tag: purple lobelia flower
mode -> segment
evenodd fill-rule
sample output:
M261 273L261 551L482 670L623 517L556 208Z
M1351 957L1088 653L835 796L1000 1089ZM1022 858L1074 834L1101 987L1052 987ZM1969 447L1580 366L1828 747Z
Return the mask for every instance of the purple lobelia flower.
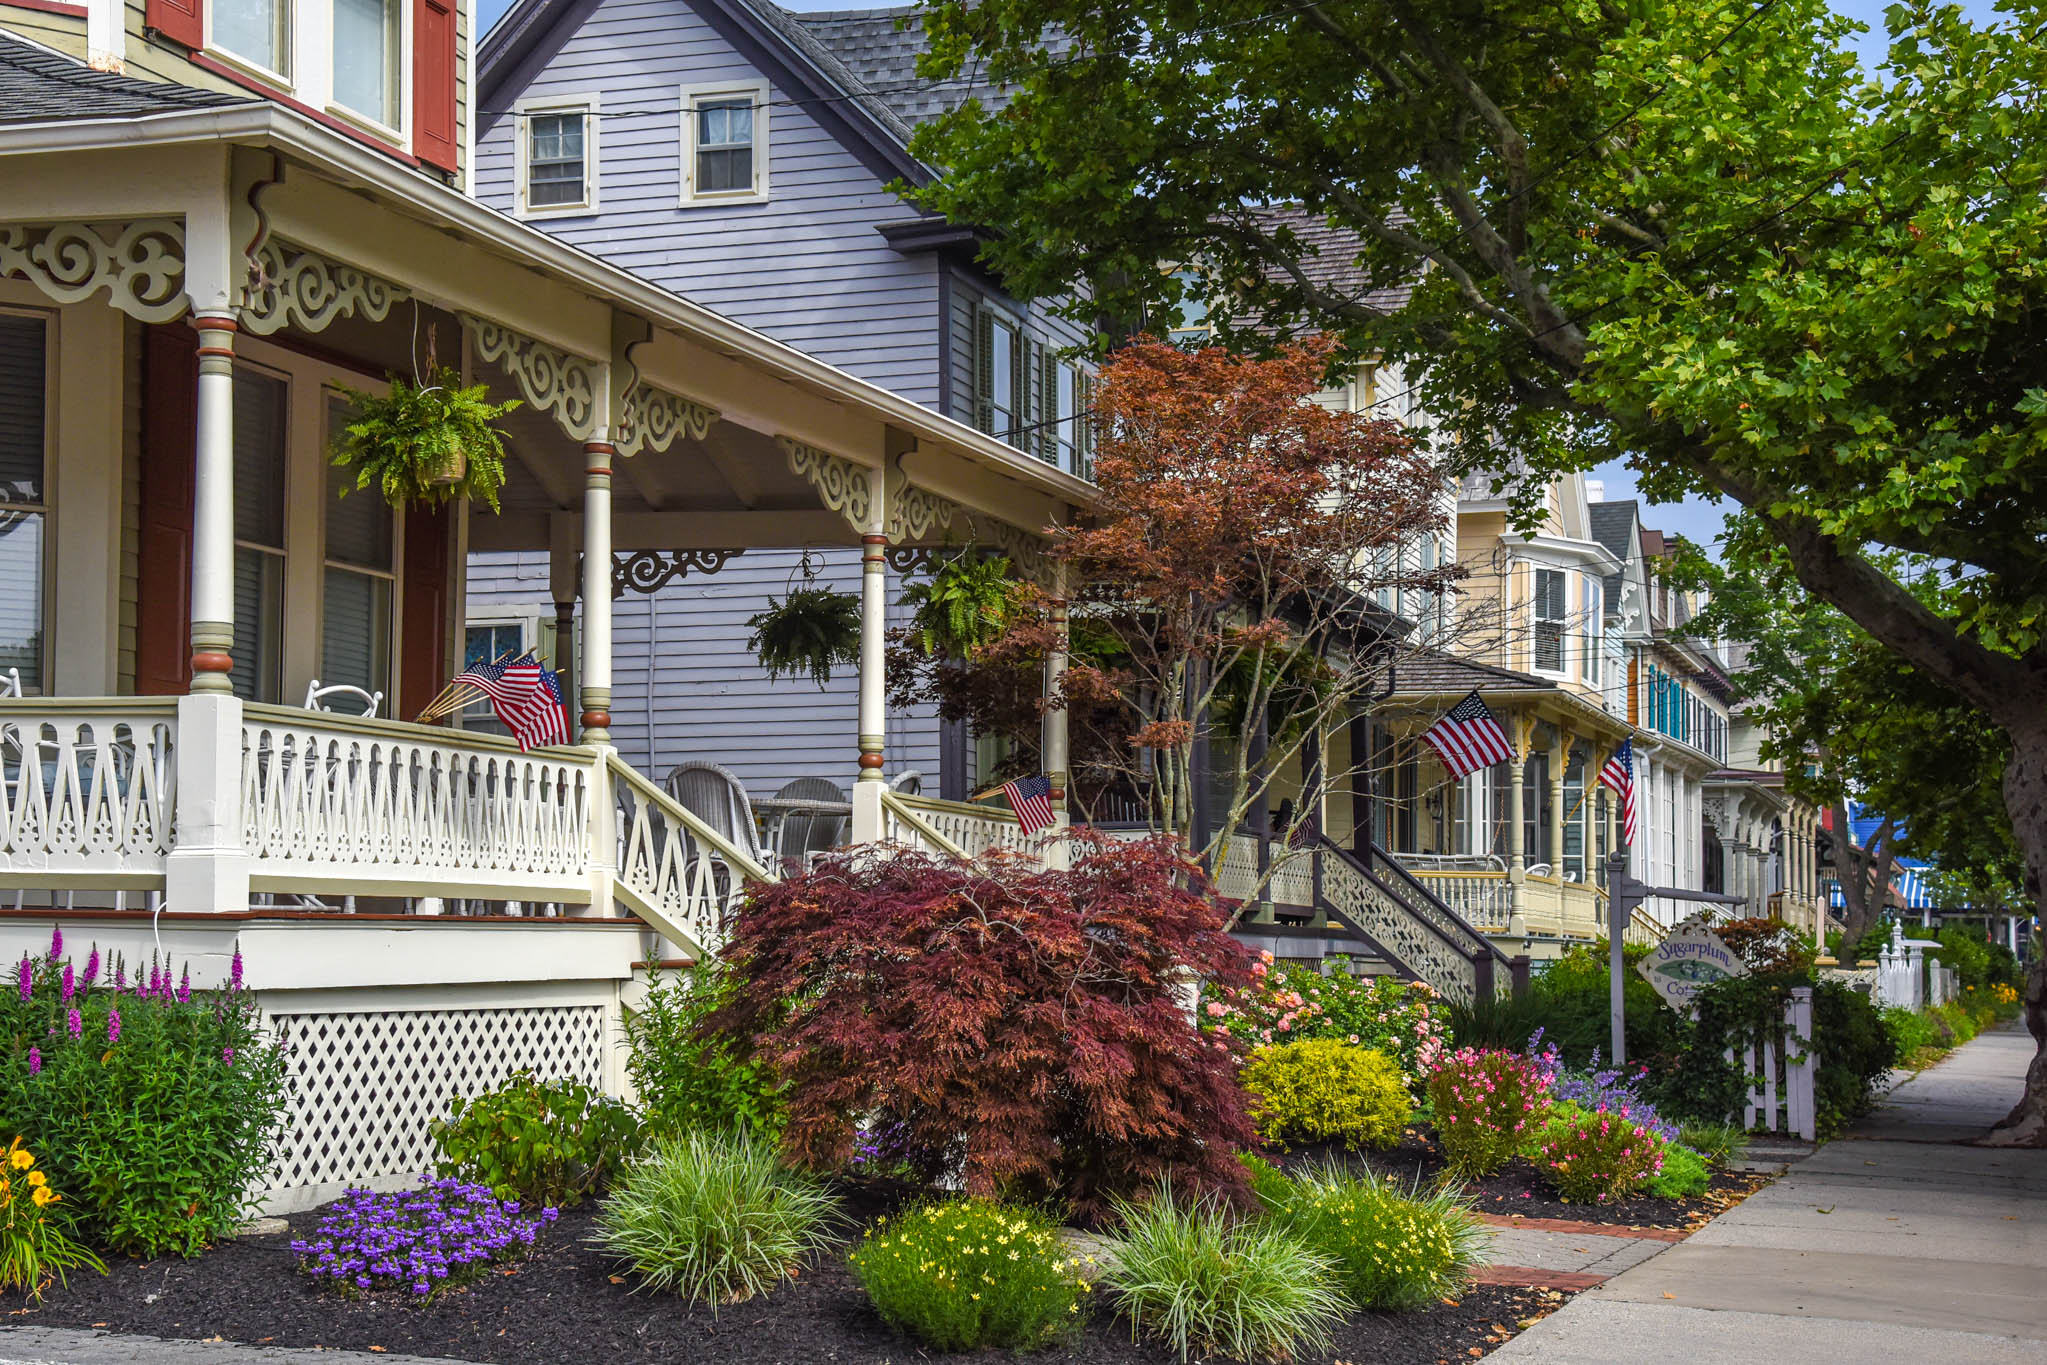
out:
M31 1047L28 1053L28 1069L31 1076L38 1075L42 1067L42 1057L39 1048Z

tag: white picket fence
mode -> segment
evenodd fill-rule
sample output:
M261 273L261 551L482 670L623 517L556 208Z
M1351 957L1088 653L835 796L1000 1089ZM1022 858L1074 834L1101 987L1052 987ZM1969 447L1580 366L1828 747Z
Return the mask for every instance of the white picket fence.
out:
M1955 971L1936 962L1930 963L1924 958L1927 951L1941 946L1937 940L1905 939L1901 926L1893 923L1891 940L1879 951L1877 975L1873 993L1875 1003L1881 1006L1918 1010L1932 1008L1954 999L1959 990Z
M1729 1062L1741 1068L1749 1083L1748 1094L1737 1116L1745 1131L1768 1131L1795 1135L1807 1141L1816 1141L1816 1107L1814 1087L1816 1060L1813 1048L1813 991L1808 986L1792 989L1780 1025L1768 1028L1739 1047L1730 1045L1724 1053Z

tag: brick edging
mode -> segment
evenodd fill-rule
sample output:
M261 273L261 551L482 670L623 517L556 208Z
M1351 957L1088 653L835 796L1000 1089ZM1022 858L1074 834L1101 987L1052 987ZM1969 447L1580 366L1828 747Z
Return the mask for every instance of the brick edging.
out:
M1476 1268L1469 1273L1472 1283L1576 1292L1592 1288L1603 1283L1610 1277L1596 1274L1527 1267L1495 1265Z
M1592 1236L1601 1236L1652 1240L1674 1243L1685 1240L1689 1233L1681 1229L1620 1226L1581 1221L1513 1216L1480 1212L1475 1216L1488 1226L1506 1229L1524 1229Z

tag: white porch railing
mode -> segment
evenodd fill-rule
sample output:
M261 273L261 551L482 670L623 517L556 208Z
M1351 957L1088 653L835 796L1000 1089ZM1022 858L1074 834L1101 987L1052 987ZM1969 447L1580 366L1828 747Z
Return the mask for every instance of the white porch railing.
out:
M0 701L0 872L16 885L69 888L161 889L174 836L176 697L72 701L36 698Z
M500 737L246 703L242 727L241 790L242 835L254 889L423 897L588 901L593 773L588 758L564 749L524 753Z
M1412 875L1469 923L1481 930L1503 932L1508 928L1512 906L1511 885L1504 870L1438 870L1411 865Z
M774 880L775 876L615 755L605 758L616 793L620 853L614 890L619 899L674 940L709 952L720 939L725 918L742 894L747 883Z
M1312 908L1315 904L1312 851L1307 848L1293 849L1278 841L1270 843L1270 874L1261 898L1275 905ZM1221 853L1215 879L1217 890L1224 897L1242 902L1259 897L1258 840L1254 834L1232 834Z
M988 806L905 794L886 789L881 795L884 838L930 852L974 859L992 850L1000 850L1042 864L1044 860L1044 836L1026 836L1013 813Z

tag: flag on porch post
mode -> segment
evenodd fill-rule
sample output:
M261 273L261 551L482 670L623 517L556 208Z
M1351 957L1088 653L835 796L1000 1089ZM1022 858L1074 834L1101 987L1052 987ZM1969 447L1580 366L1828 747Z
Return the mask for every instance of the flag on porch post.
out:
M555 677L529 653L515 660L475 664L456 677L455 682L468 685L488 697L500 721L506 725L520 745L522 752L538 745L568 743L567 721L564 701Z
M1637 807L1633 768L1632 739L1625 741L1603 767L1598 778L1598 783L1616 793L1621 803L1621 836L1624 843L1631 847L1635 838L1637 826Z
M1051 785L1047 776L1037 775L1011 780L1003 785L1002 791L1018 819L1024 834L1028 836L1055 825L1055 817L1051 801Z
M1421 739L1439 756L1452 779L1460 779L1469 773L1512 758L1512 748L1500 724L1475 689L1421 735Z

